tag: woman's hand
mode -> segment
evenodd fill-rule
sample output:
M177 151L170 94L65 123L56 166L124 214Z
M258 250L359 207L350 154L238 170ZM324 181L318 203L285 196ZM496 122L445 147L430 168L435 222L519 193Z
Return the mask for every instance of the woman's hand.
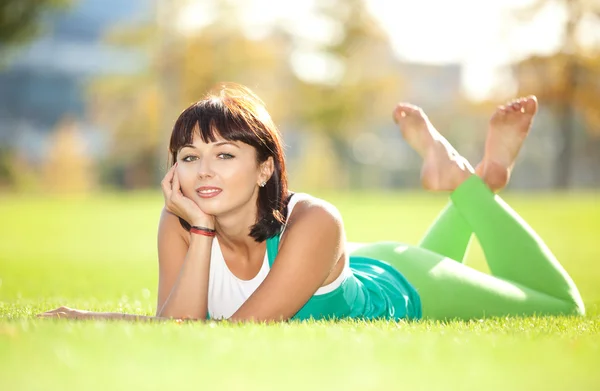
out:
M54 310L48 311L37 315L37 317L44 318L60 318L81 319L91 319L91 312L89 311L73 309L64 306Z
M181 190L176 168L179 163L175 163L167 173L161 183L165 200L165 205L167 210L188 222L191 226L202 226L207 228L214 229L214 217L203 212L195 202L184 196Z
M36 315L39 318L56 318L79 319L108 320L144 321L156 321L169 320L169 318L164 318L149 316L132 314L109 312L96 312L73 309L66 307L60 307L60 308Z

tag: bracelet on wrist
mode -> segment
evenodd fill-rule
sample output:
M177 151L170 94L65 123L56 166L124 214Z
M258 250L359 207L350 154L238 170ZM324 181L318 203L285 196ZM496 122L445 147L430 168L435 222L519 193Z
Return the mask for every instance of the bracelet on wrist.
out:
M206 236L211 237L215 237L216 233L216 230L205 227L199 226L191 226L190 231L190 233L192 233Z

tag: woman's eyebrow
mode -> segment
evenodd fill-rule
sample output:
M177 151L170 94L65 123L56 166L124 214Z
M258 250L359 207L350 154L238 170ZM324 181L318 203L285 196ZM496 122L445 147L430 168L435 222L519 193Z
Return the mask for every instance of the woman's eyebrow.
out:
M228 144L234 146L238 148L240 148L236 143L229 141L223 141L213 144L218 147L219 146Z
M224 145L231 145L239 149L240 148L236 143L229 141L219 141L221 142L211 143L212 146L218 147ZM179 150L181 151L182 149L187 148L198 149L197 147L192 144L186 144L182 146L181 146Z

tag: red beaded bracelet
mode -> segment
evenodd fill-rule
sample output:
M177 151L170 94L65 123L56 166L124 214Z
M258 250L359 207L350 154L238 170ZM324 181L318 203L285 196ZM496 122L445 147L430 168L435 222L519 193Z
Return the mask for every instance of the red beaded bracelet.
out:
M198 234L210 237L214 237L216 234L216 230L204 227L198 226L193 226L189 229L191 233Z

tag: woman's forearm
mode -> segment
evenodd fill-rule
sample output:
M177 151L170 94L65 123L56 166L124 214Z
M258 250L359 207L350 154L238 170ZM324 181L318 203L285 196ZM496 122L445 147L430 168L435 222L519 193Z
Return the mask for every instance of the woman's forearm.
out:
M162 307L157 309L157 317L166 318L205 319L207 314L207 303L210 257L213 238L201 235L193 234L190 239L190 244L178 278L173 287L169 296Z

